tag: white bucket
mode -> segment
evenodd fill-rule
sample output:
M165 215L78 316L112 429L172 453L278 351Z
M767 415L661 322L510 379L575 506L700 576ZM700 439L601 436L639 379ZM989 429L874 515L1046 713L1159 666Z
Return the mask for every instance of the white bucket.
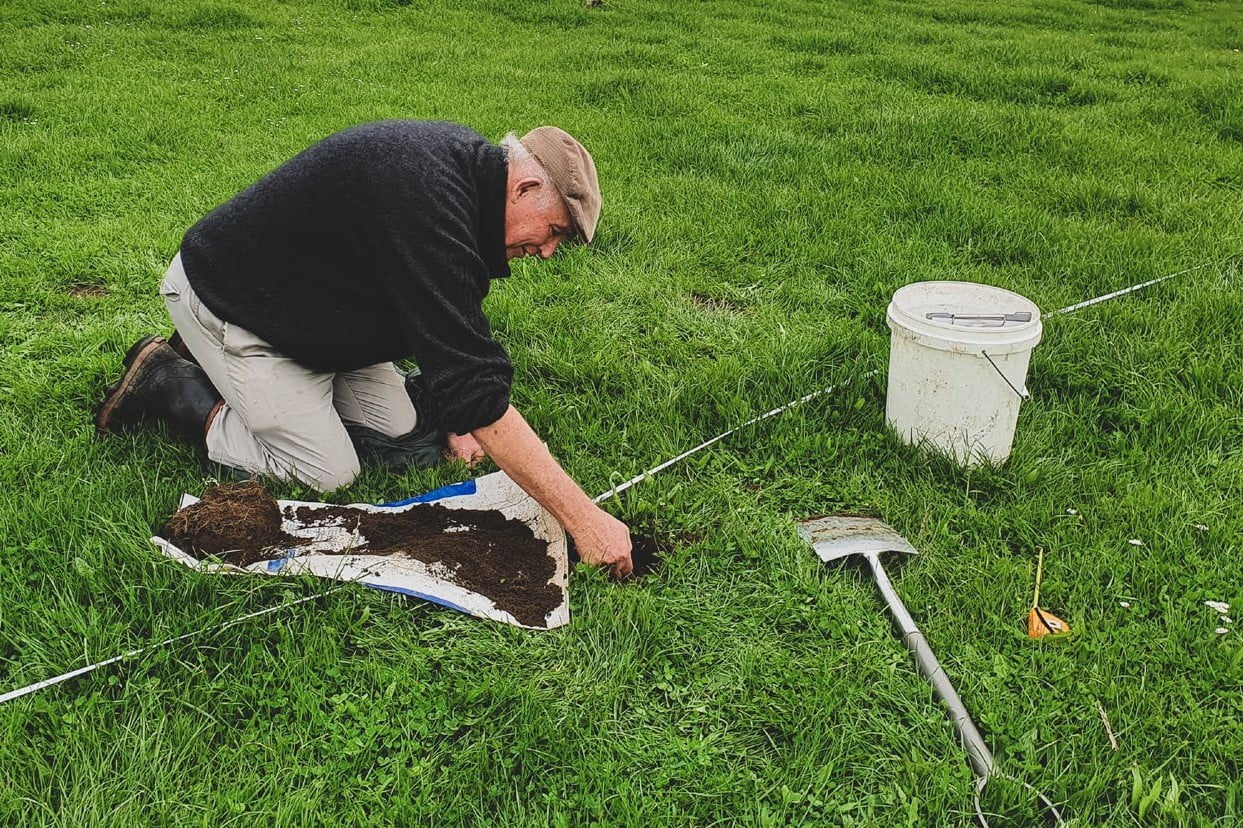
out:
M1039 342L1043 333L1039 308L1027 298L1003 289L969 282L937 281L909 284L895 292L886 314L892 332L886 408L887 421L907 444L928 444L954 458L959 464L969 466L988 461L999 463L1009 458L1021 403L1027 396L1025 384L1031 351Z

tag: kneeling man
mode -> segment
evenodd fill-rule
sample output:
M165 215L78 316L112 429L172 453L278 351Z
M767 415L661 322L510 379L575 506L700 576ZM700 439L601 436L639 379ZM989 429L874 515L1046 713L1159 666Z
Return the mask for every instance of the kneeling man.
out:
M316 143L205 217L187 232L159 290L177 331L172 344L152 335L135 344L124 358L125 373L96 409L95 426L100 435L159 418L221 465L331 491L351 483L361 469L347 426L398 439L419 427L419 412L394 361L413 358L451 455L473 462L486 454L565 527L584 560L626 576L632 567L627 526L602 510L567 475L509 400L512 367L481 309L492 279L510 275L508 260L524 256L550 257L562 241L592 240L602 204L594 162L579 142L557 127L541 127L518 139L508 135L498 147L468 128L443 122L389 121L353 127Z

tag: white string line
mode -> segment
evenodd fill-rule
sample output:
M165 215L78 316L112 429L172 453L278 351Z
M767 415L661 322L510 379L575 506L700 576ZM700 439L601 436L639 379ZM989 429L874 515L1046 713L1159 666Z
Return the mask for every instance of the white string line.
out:
M205 628L125 653L91 665L0 695L0 704L19 698L138 654L215 630L222 630L237 623L330 595L345 588L341 586L322 593L302 598L292 602L245 615L214 627ZM745 422L604 492L592 500L597 504L617 494L736 432L741 429L795 407L812 399L832 392L837 386L830 386L796 399ZM1049 316L1067 314L1156 284L1183 274L1204 268L1217 263L1208 263L1144 282L1051 312ZM880 372L875 370L864 373L860 378L872 377Z
M1208 267L1219 263L1215 262L1211 262L1143 282L1105 295L1071 305L1052 312L1047 315L1052 316L1070 313L1117 297L1131 293L1181 275Z
M830 386L792 401L745 422L708 440L693 448L642 473L596 497L593 502L599 503L615 495L684 459L717 442L737 431L757 422L776 415L819 396L833 392L836 386ZM870 377L880 372L874 370L861 375L861 377Z
M85 674L133 656L212 631L219 631L239 623L330 595L347 587L343 585L319 594L305 597L289 602L247 614L213 627L207 627L153 644L138 648L99 662L0 695L0 704L5 703Z

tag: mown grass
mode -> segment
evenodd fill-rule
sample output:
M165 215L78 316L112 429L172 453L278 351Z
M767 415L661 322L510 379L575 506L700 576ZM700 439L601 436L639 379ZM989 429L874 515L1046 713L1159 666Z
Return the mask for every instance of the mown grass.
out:
M0 355L0 691L324 588L323 583L199 577L158 559L145 540L184 492L205 484L192 454L153 432L96 442L88 412L129 342L167 326L154 288L184 229L201 214L313 140L352 123L388 117L450 118L494 136L555 122L580 135L596 156L607 193L599 244L519 267L486 306L518 369L514 400L591 495L772 407L833 383L839 390L745 431L619 497L617 514L685 537L663 575L619 590L585 570L572 582L573 625L552 634L524 634L360 588L158 652L0 707L0 823L9 824L951 825L968 822L971 782L961 751L860 573L823 570L793 534L794 519L839 508L875 510L923 550L895 579L1006 771L1050 793L1080 825L1236 825L1243 819L1243 647L1202 601L1243 602L1240 232L1243 228L1243 9L1238 2L1142 0L945 3L539 2L412 3L354 0L279 3L16 0L0 6ZM968 473L898 443L882 425L886 353L885 303L899 285L930 278L970 279L1014 289L1050 309L1202 263L1208 267L1127 298L1047 321L1010 463ZM1039 547L1047 553L1043 603L1076 627L1071 641L1039 646L1022 635ZM378 501L425 490L467 474L453 468L364 479L341 498ZM999 823L1026 824L1030 804L999 787L988 802Z

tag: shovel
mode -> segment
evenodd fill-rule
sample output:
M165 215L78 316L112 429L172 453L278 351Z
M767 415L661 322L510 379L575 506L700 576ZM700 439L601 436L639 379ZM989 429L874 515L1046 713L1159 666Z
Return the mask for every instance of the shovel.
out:
M979 823L987 828L988 824L980 807L979 796L991 775L995 775L994 758L945 672L885 573L880 558L883 553L918 554L917 550L903 537L882 521L873 518L835 515L809 518L797 523L797 532L825 564L853 556L861 556L867 560L876 583L919 671L932 686L935 695L946 707L954 729L967 752L968 760L976 776L975 808ZM1049 799L1026 783L1020 783L1033 792L1058 826L1063 824L1060 813Z
M969 761L978 779L986 779L993 772L994 758L935 655L888 578L880 560L881 553L891 552L912 555L919 554L909 542L890 527L877 519L851 516L824 516L802 520L797 527L798 532L825 564L856 555L866 559L891 614L920 672L932 685L935 696L946 706L956 733L966 749Z

